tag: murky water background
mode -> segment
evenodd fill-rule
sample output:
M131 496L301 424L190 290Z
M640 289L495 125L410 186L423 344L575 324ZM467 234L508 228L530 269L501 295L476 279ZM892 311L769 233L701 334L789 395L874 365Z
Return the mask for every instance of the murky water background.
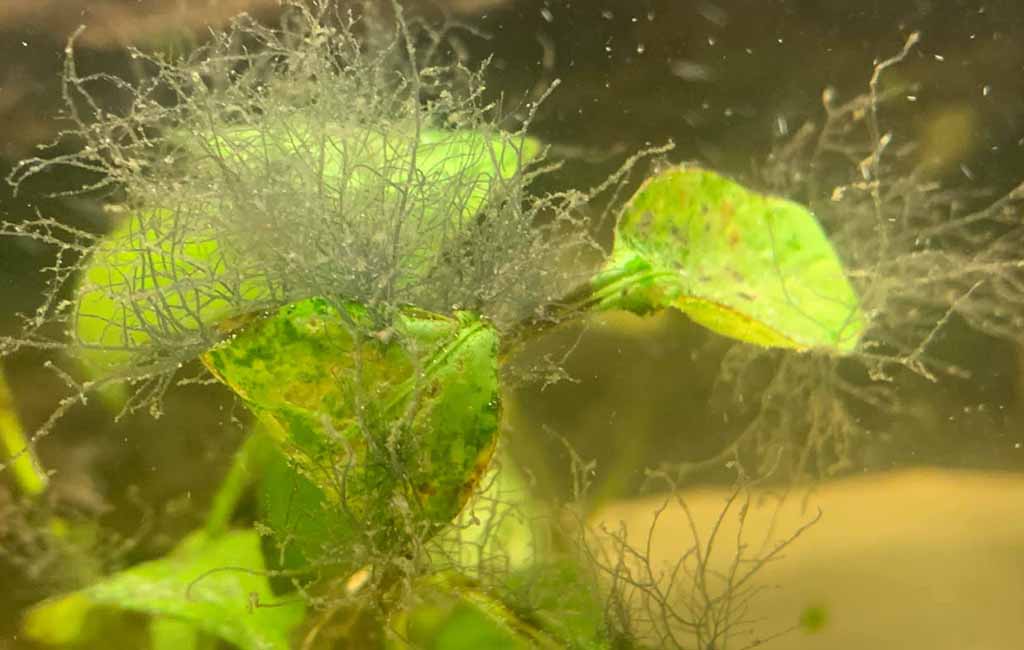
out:
M841 100L864 92L875 60L895 54L911 31L921 30L922 42L892 75L915 86L885 109L884 122L898 138L918 143L915 155L943 185L1000 194L1024 178L1024 10L1018 2L940 1L689 0L584 2L519 0L449 0L438 4L471 27L458 40L470 62L490 56L489 90L511 105L534 98L556 78L561 84L543 104L532 131L569 159L564 180L585 185L599 180L638 147L674 140L673 160L694 160L740 178L750 178L774 146L808 121L821 121L821 92L831 87ZM1019 342L991 340L953 321L938 341L937 353L970 371L971 377L905 386L902 415L877 427L855 452L856 470L818 490L825 521L770 579L790 596L766 597L765 617L796 617L801 609L819 603L832 613L821 634L774 642L778 648L1019 648L1024 641L1024 488L1024 363ZM569 438L582 456L597 460L597 481L608 498L638 495L644 466L710 457L731 439L711 396L722 347L680 315L666 314L649 320L610 315L585 330L557 331L525 353L526 361L578 345L564 364L573 381L544 388L531 383L515 389L509 436L549 491L565 491L565 458L559 442L529 433L546 428ZM130 537L143 524L149 533L120 563L159 553L196 522L240 432L232 423L232 402L222 390L192 387L171 392L161 420L139 415L114 424L97 404L78 410L39 446L44 463L54 470L55 497ZM203 29L246 7L273 21L275 3L258 0L219 3L3 0L0 17L0 172L56 133L63 40L80 22L89 25L79 46L82 69L132 73L125 42L151 47L187 47ZM0 336L15 333L18 313L32 311L40 299L48 251L23 242L0 238ZM62 380L41 367L41 354L22 354L4 363L22 418L30 429L49 414ZM44 213L93 232L110 225L98 205L71 199L46 199L44 187L29 187L17 200L0 187L0 214L13 221ZM47 573L41 585L0 555L0 648L13 647L18 610L62 581ZM642 523L652 508L648 502L615 502L604 516ZM716 493L699 494L712 508Z

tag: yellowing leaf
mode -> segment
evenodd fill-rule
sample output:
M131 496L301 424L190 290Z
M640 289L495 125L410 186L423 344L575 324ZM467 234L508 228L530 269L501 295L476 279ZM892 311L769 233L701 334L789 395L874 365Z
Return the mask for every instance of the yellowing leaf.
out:
M382 548L406 539L410 530L426 536L449 522L460 511L487 468L497 440L500 410L497 365L497 334L489 324L464 312L452 318L410 309L403 311L391 326L375 334L367 309L352 302L340 309L324 299L315 298L288 305L268 317L245 326L201 357L216 377L232 388L263 421L282 449L310 482L334 500L338 517L349 516L347 526L373 532ZM334 535L344 535L346 525L332 525Z

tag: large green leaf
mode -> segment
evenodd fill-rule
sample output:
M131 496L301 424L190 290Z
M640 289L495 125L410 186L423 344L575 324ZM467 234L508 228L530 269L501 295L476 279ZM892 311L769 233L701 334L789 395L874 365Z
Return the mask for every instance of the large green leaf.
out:
M258 535L252 531L233 531L213 539L198 533L190 536L168 557L140 564L111 576L85 589L41 604L27 614L23 628L28 639L47 644L63 644L77 641L99 609L112 608L167 618L182 624L156 629L156 638L163 644L173 631L183 639L191 638L189 627L222 639L244 650L288 650L290 632L303 620L305 605L299 601L276 604L266 576Z
M316 125L291 116L286 120L259 128L230 126L220 130L208 143L210 155L204 164L244 171L249 165L254 176L273 164L300 161L310 163L310 152L317 152L315 169L294 168L297 177L311 175L307 180L322 182L328 194L343 187L349 191L378 186L391 187L397 194L407 190L410 184L437 186L437 192L448 199L446 218L461 224L476 215L500 183L516 176L522 164L535 158L542 148L538 140L496 132L423 128L417 133L414 125L388 125L380 129L353 129L331 124ZM280 168L283 173L288 167L282 164Z
M332 526L332 535L341 536L358 530L375 534L374 543L381 551L411 534L427 536L451 520L461 509L486 470L496 444L500 409L497 367L497 336L490 324L463 312L450 318L411 309L403 310L389 327L375 334L369 311L355 302L338 305L317 297L296 303L243 327L202 357L213 374L233 389L261 419L300 472L333 501L337 515L349 522Z
M152 209L133 214L94 248L76 291L74 331L78 355L92 374L99 375L139 362L151 340L158 339L166 345L176 337L186 338L203 328L210 331L219 320L237 311L241 301L257 307L273 293L262 276L238 273L239 265L226 258L210 229L185 225L168 209Z
M327 493L311 481L279 448L276 453L264 469L258 488L261 521L272 530L277 541L281 546L281 551L269 559L278 562L281 569L300 569L319 559L335 554L335 544L346 544L353 522ZM340 539L337 531L342 531Z
M225 318L265 306L279 297L281 278L269 278L259 264L227 251L221 240L226 228L215 214L204 214L185 203L185 207L153 206L132 214L93 249L76 292L74 333L79 353L89 371L98 376L146 362L150 341L159 340L164 348L173 348L175 340L190 341ZM376 187L386 194L373 199L379 202L414 196L424 205L406 205L405 210L421 227L439 233L460 228L483 207L490 195L540 151L539 142L502 133L426 129L417 136L399 129L388 132L341 131L339 127L283 124L270 131L244 127L224 128L198 152L190 149L188 182L202 184L219 174L246 177L254 184L278 163L281 170L276 182L324 188L343 197L357 193L361 188ZM314 146L324 153L317 169L308 169ZM422 250L422 265L427 265L441 251ZM409 193L409 184L415 184L420 190Z
M157 617L150 623L150 650L201 650L202 639L196 625L192 623L171 618Z
M812 213L797 203L750 191L732 180L701 168L682 166L668 169L647 180L629 202L618 223L612 256L595 281L602 307L644 312L669 307L677 308L699 323L723 335L764 346L804 349L822 348L844 353L856 348L866 324L858 298L831 243Z

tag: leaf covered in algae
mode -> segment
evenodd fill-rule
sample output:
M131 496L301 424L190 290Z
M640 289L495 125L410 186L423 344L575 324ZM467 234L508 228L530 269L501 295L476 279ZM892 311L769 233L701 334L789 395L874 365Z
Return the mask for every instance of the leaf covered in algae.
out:
M537 140L494 131L424 129L419 132L391 124L390 130L357 130L293 121L267 127L223 127L197 150L186 149L191 187L245 180L270 186L305 187L337 203L338 223L321 225L356 242L397 231L406 243L392 241L397 250L408 251L395 275L395 282L416 286L439 263L444 247L520 171L520 166L540 152ZM135 212L106 237L94 243L76 291L74 330L79 355L94 373L146 368L186 346L204 350L214 339L215 325L224 318L290 302L324 277L357 275L359 263L343 250L324 256L324 238L310 234L307 244L318 251L301 253L308 264L323 255L324 265L311 277L267 262L277 243L308 226L299 221L264 241L254 235L262 225L254 216L270 210L283 215L288 206L254 205L244 212L244 220L233 219L227 206L247 199L227 196L223 201L194 205L181 196L176 205L157 206ZM271 203L275 193L269 188L267 197L248 197L255 202ZM396 229L380 221L385 218L404 226ZM352 289L340 281L334 290Z
M413 535L422 538L431 534L458 514L487 468L495 448L500 416L496 331L485 321L463 312L447 317L409 308L401 311L388 327L377 330L367 309L356 302L335 303L316 297L283 307L265 318L246 325L201 357L216 377L232 388L265 424L299 471L336 503L352 532L370 533L377 548L388 549Z
M811 211L794 202L757 193L721 175L697 167L678 166L663 171L647 180L628 203L617 226L612 256L595 281L603 309L621 308L641 313L672 306L702 325L727 337L764 346L801 349L818 348L847 354L857 346L866 324L857 295L834 248Z

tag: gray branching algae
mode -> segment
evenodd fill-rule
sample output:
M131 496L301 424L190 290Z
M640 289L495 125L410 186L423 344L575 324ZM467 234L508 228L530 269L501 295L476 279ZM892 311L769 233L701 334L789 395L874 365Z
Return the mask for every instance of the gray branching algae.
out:
M462 613L516 647L724 647L745 635L744 605L758 593L751 578L813 523L738 550L725 579L711 568L715 537L726 517L746 518L752 484L770 479L832 476L855 468L855 450L868 434L862 415L900 412L900 381L939 381L963 372L934 353L935 338L954 319L985 335L1017 341L1024 326L1024 185L981 208L961 209L958 193L932 184L911 164L910 144L884 129L885 73L916 46L916 34L895 57L876 64L867 93L841 104L826 92L823 123L801 129L759 168L758 189L801 202L819 220L860 299L866 333L847 349L781 350L734 342L724 354L717 381L718 395L743 416L743 429L715 456L701 463L666 463L647 472L651 485L682 499L687 482L710 466L735 469L738 484L711 532L694 534L673 572L652 565L647 548L631 548L623 531L592 530L585 507L593 466L571 450L572 503L544 504L497 443L501 412L497 369L524 339L581 316L588 303L587 284L602 256L589 216L621 208L620 192L640 159L668 153L670 146L641 150L595 188L539 194L529 188L538 176L558 171L542 144L528 135L536 104L510 109L486 101L484 72L452 60L447 31L407 19L396 3L389 16L354 17L324 2L290 4L279 29L243 17L186 56L132 52L144 74L132 82L103 73L80 74L69 42L64 80L64 110L72 126L60 137L75 153L26 159L7 178L16 189L33 177L76 170L92 180L65 193L99 199L118 220L111 234L93 235L49 217L0 225L0 235L28 238L55 251L46 297L18 336L0 339L0 359L30 349L46 351L68 390L29 444L48 434L67 411L99 394L124 414L146 407L159 414L162 396L178 383L214 382L207 371L183 379L180 370L200 358L258 417L205 527L174 553L196 552L203 574L182 587L199 594L206 579L250 594L256 603L213 603L267 614L260 598L280 597L279 629L238 614L213 623L185 606L123 596L118 579L167 572L158 559L79 591L100 604L171 617L245 647L304 647L430 647ZM244 531L230 529L251 468L259 468L259 514ZM254 564L233 572L218 568L236 540ZM99 98L112 94L129 98L122 110L109 110Z

